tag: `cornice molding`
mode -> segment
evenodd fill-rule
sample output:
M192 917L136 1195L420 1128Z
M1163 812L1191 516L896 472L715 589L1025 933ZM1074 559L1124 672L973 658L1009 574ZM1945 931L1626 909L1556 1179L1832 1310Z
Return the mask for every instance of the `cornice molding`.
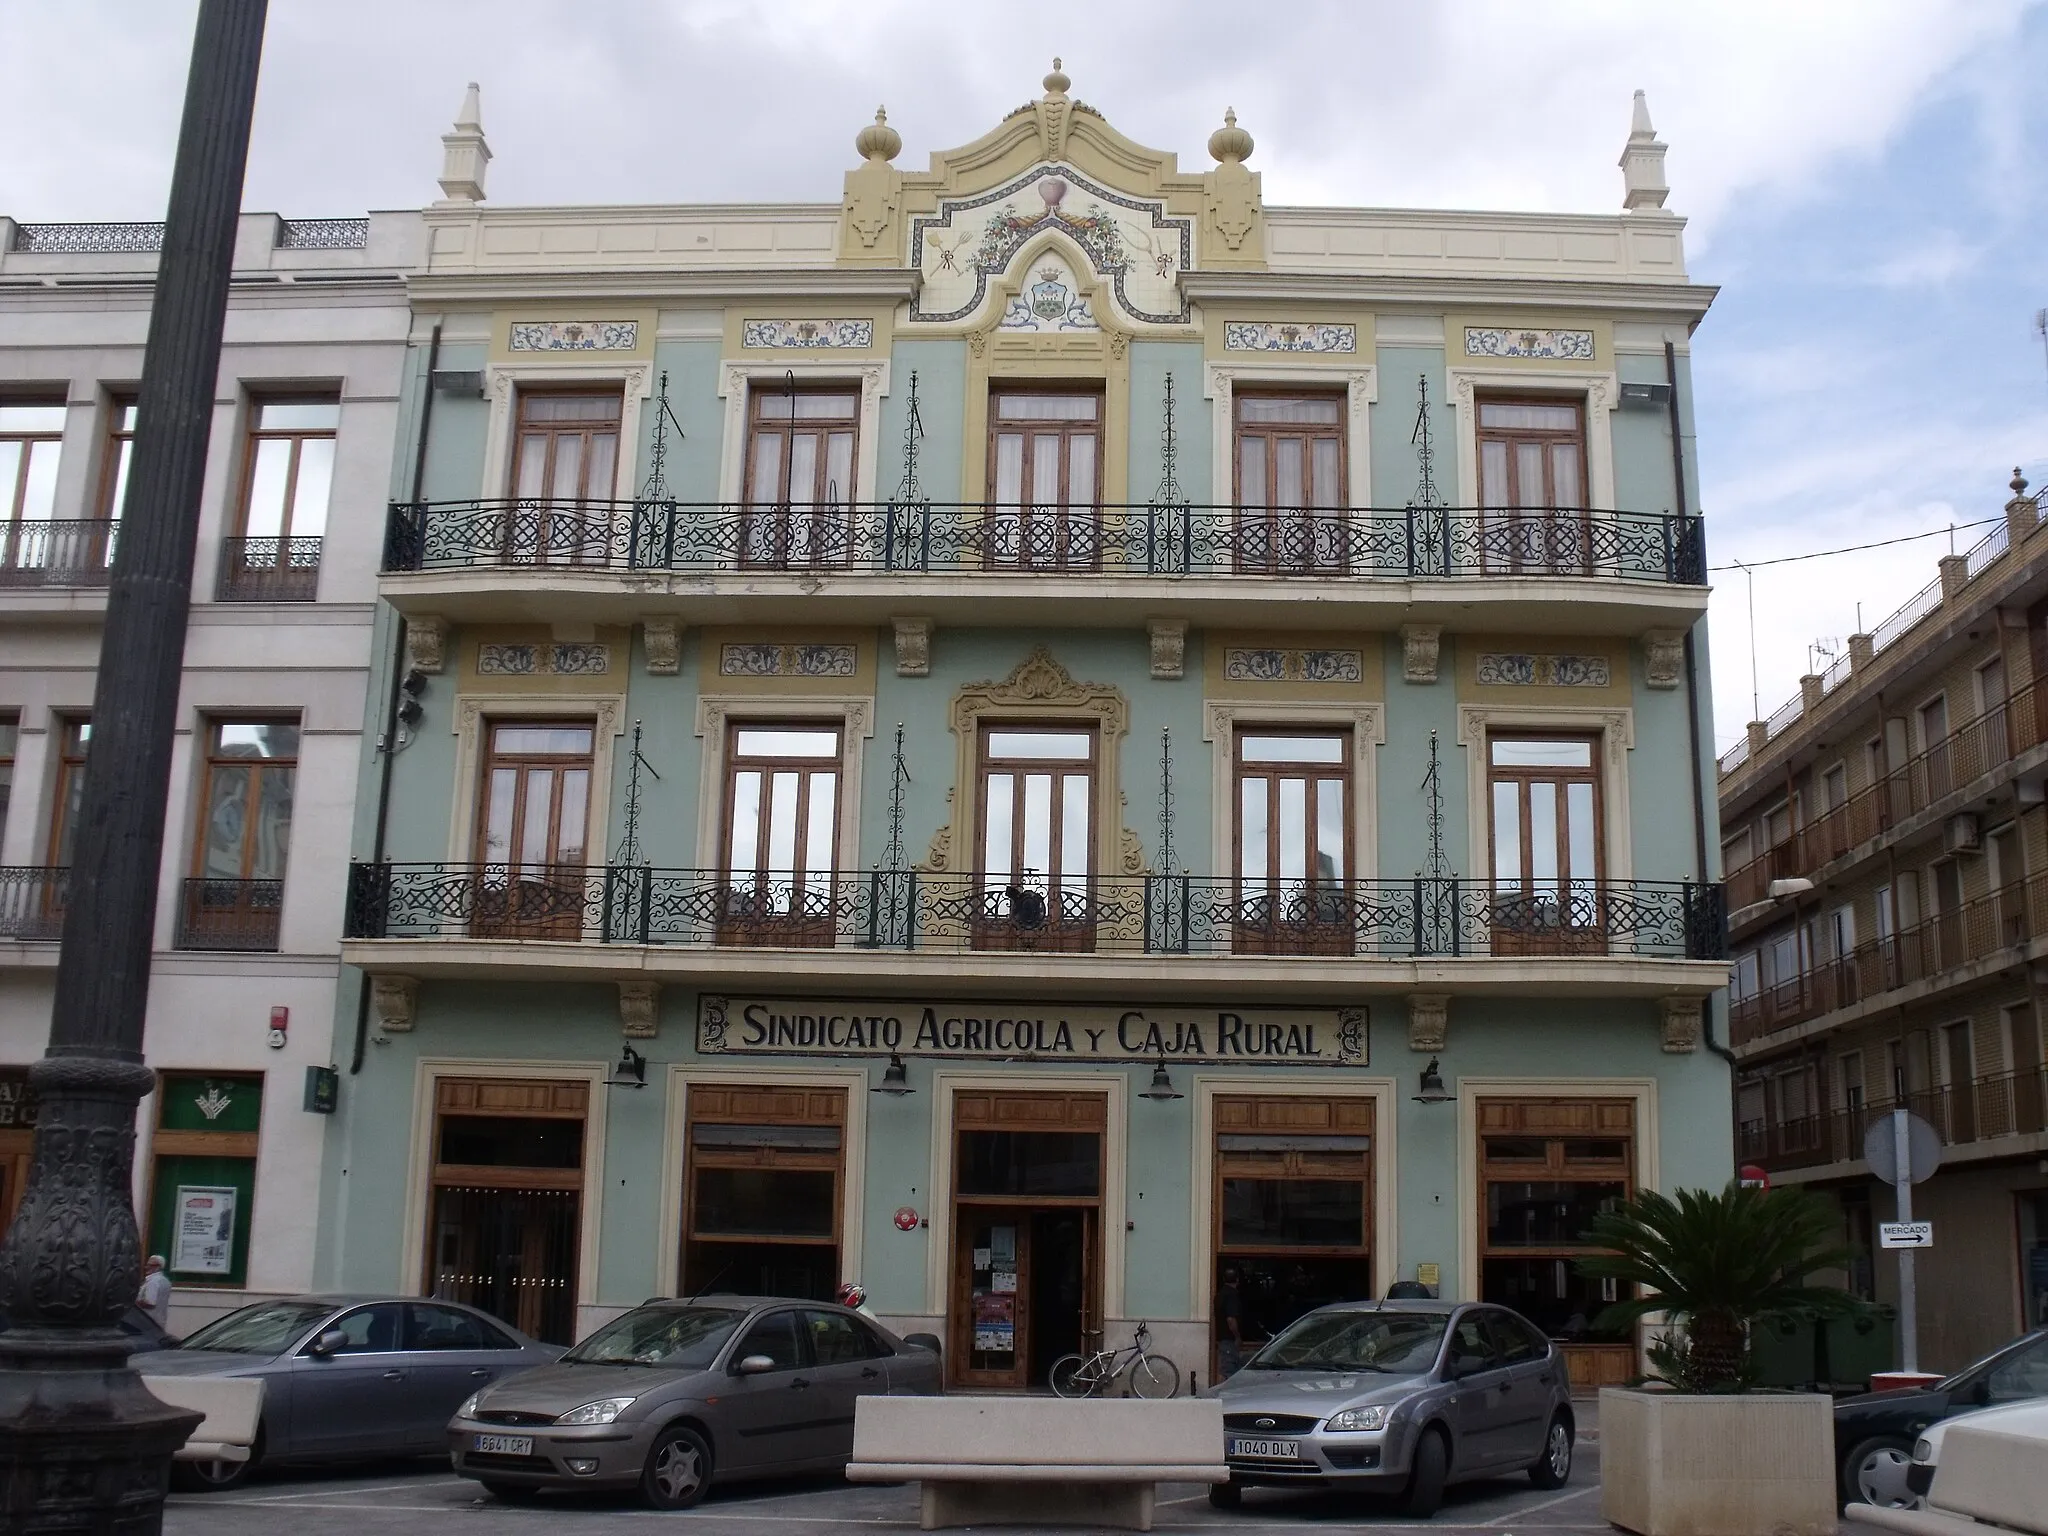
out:
M727 300L732 299L826 299L906 301L915 296L921 280L918 272L894 268L780 267L704 269L644 268L596 271L536 268L417 274L408 280L407 291L416 305L459 303L525 303L547 299Z
M1719 286L1651 279L1621 280L1610 277L1510 276L1494 272L1447 273L1309 272L1279 270L1266 272L1194 271L1182 277L1182 287L1197 302L1268 300L1309 303L1369 304L1387 301L1443 308L1593 307L1683 314L1695 318L1704 315L1720 291Z

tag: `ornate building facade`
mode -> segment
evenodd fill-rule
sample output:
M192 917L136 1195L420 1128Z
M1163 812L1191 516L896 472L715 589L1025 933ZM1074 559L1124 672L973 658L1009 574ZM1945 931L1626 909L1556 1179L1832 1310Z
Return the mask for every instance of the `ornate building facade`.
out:
M1704 540L1690 500L1689 345L1713 291L1691 283L1640 100L1616 216L1267 207L1248 131L1227 116L1200 171L1120 135L1055 66L1041 95L974 142L903 170L899 132L878 112L836 204L506 208L484 202L486 146L473 95L453 131L412 299L399 460L421 463L421 490L389 511L373 700L396 747L362 783L343 957L368 991L338 1009L342 1094L327 1145L321 1283L458 1295L565 1341L645 1296L714 1288L822 1295L852 1277L895 1326L940 1334L955 1384L1025 1387L1086 1336L1127 1337L1135 1321L1201 1378L1311 1304L1407 1282L1510 1302L1570 1341L1584 1383L1628 1375L1634 1348L1589 1327L1603 1299L1570 1266L1587 1214L1630 1188L1720 1184L1731 1174L1729 1066L1711 1052L1725 971L1706 714Z

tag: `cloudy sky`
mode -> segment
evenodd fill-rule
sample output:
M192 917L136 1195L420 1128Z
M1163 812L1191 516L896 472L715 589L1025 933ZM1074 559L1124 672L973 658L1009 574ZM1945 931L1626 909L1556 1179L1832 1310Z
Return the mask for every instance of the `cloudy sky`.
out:
M1279 7L1052 0L1021 8L893 0L274 0L245 204L298 217L417 205L434 196L439 143L467 80L482 81L493 202L836 200L855 131L883 101L906 142L900 165L975 136L1037 92L1050 55L1061 54L1078 95L1139 141L1175 149L1194 167L1226 104L1255 135L1267 201L1591 211L1616 210L1630 91L1648 91L1696 279L1723 288L1694 345L1705 506L1716 565L1889 539L1998 516L2014 464L2048 477L2048 364L2033 316L2046 304L2048 0L1439 0L1289 0ZM160 218L194 9L191 0L12 0L0 6L12 121L38 125L0 154L0 211L33 220ZM1760 568L1754 578L1756 682L1765 715L1795 691L1812 646L1873 625L1932 577L1945 534L1861 554ZM1716 576L1714 659L1718 745L1734 741L1752 712L1749 580L1731 569ZM1985 532L1966 526L1952 536L1961 551Z

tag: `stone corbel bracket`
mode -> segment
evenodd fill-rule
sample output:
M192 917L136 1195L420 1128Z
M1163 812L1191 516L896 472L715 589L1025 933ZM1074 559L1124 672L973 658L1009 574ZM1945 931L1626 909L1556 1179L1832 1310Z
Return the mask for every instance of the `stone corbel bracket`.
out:
M1433 684L1438 680L1441 626L1425 624L1402 625L1404 681L1411 684Z
M1682 673L1685 633L1675 630L1650 630L1643 635L1646 681L1651 688L1672 689L1678 686Z
M1690 1053L1698 1050L1703 1028L1704 999L1696 996L1665 997L1661 1001L1662 1023L1662 1049L1668 1053Z
M661 985L653 982L620 982L618 986L620 1015L623 1035L629 1039L655 1038L659 1031L658 1003Z
M896 675L907 677L925 677L930 673L930 647L934 621L925 617L896 617L892 620Z
M1410 994L1407 998L1409 1030L1409 1043L1411 1050L1420 1053L1439 1054L1447 1048L1448 994Z
M1180 619L1151 619L1147 625L1150 647L1150 676L1156 680L1181 680L1184 676L1187 621Z
M645 668L649 675L674 676L680 673L682 626L672 618L647 618L642 621Z
M408 620L406 627L406 661L408 668L430 676L444 672L446 644L449 626L443 618L431 616L418 616Z
M411 1032L415 1026L417 995L419 983L417 978L403 975L376 975L371 978L371 1001L373 1017L379 1031L389 1034Z

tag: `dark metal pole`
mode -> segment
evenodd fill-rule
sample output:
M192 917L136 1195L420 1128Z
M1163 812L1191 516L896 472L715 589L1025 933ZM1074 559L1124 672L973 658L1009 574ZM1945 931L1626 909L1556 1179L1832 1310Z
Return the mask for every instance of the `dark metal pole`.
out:
M14 1327L0 1336L0 1532L158 1532L170 1456L199 1420L156 1400L126 1364L130 1344L115 1324L137 1295L141 1264L131 1193L137 1103L155 1083L142 1054L158 878L201 494L267 0L201 0L147 340L132 469L112 575L93 710L93 741L70 874L49 1049L29 1071L40 1108L25 1199L0 1251L0 1298Z

